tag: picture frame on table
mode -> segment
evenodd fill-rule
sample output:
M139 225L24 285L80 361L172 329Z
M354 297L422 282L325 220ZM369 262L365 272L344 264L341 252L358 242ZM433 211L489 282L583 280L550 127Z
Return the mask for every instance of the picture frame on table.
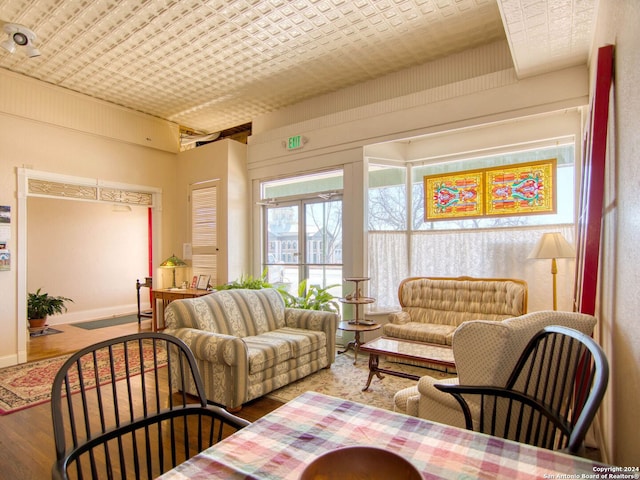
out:
M206 290L208 287L211 276L209 275L199 275L196 287L199 290Z
M192 280L190 288L192 289L196 289L198 282L198 276L196 276L194 275L192 279Z

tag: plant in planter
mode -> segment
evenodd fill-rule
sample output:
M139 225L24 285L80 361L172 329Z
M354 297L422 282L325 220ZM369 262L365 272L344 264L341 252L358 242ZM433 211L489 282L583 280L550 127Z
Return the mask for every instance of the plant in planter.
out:
M272 284L268 282L267 277L267 270L265 269L260 277L254 277L250 275L242 275L239 279L223 285L216 286L216 290L243 289L254 289L271 288Z
M67 311L66 302L73 302L72 299L60 296L51 296L47 293L41 293L41 287L36 292L28 294L27 305L27 317L31 328L40 328L45 327L47 316L51 315L60 314Z
M289 308L296 308L327 311L340 314L340 306L335 300L335 296L330 293L329 290L340 285L332 285L322 288L318 285L309 285L306 279L301 281L298 287L297 295L290 294L284 285L276 286L267 281L267 270L265 269L260 277L254 277L250 275L243 275L238 279L226 284L217 286L215 290L248 289L277 288L284 300L285 306Z
M283 290L280 290L285 302L285 306L291 308L299 308L303 309L327 311L340 314L340 308L333 295L329 291L329 290L340 285L332 285L322 288L318 285L307 285L307 279L300 281L298 288L297 296Z

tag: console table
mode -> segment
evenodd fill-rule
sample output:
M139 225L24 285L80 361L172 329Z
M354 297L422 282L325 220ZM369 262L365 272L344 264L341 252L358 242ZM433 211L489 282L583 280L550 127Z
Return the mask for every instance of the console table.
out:
M161 328L158 322L158 314L157 303L159 299L162 303L162 312L161 317L164 318L164 309L171 301L179 299L189 298L193 298L206 295L212 292L207 290L197 289L188 289L171 288L167 289L162 289L152 290L152 331L158 331L164 329L164 320Z

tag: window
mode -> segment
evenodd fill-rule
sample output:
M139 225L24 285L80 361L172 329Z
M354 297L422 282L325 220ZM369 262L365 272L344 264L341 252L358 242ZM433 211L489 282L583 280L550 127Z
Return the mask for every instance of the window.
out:
M316 284L324 287L342 284L342 171L334 171L320 174L263 182L262 189L264 229L263 239L263 266L267 271L269 280L272 284L285 286L292 292L296 292L300 281L307 279L310 284ZM332 293L339 296L342 287L338 287Z
M546 232L560 231L570 243L574 243L575 190L574 144L565 145L479 157L433 165L411 164L401 167L369 165L368 215L369 283L370 295L377 298L376 309L398 308L397 287L402 279L411 276L459 276L518 278L528 281L530 293L548 286L549 264L526 258L541 235ZM423 176L534 161L557 157L557 214L552 214L455 220L431 222L424 222L424 199ZM571 310L573 279L570 274L559 281L559 300L561 309ZM533 305L530 300L529 310L542 310L546 305ZM543 292L528 298L552 298ZM572 272L573 268L565 268L564 272Z

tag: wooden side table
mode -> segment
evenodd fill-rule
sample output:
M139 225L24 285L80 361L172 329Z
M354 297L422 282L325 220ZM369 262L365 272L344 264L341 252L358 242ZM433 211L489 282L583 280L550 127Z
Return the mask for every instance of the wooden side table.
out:
M360 337L361 332L373 331L381 328L381 325L376 323L356 323L348 321L341 321L338 325L338 329L350 332L354 332L354 340L348 343L346 347L343 351L337 352L340 354L344 353L350 349L354 349L354 365L357 361L358 352L362 343Z
M173 289L162 289L152 290L152 331L159 331L164 329L164 320L162 328L158 325L158 319L157 304L158 300L162 300L162 319L164 316L164 309L171 301L179 299L190 298L194 298L212 293L208 290L188 289Z

